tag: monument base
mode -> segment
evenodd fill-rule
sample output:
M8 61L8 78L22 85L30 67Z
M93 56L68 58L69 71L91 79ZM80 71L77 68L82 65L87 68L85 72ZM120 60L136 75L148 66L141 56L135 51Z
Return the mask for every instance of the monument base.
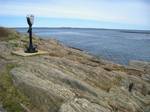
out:
M38 52L38 51L36 47L30 47L26 49L25 52L28 53L34 53Z
M41 55L48 54L48 52L40 50L36 51L38 52L31 53L27 53L22 49L14 51L12 51L12 54L25 57L37 55Z

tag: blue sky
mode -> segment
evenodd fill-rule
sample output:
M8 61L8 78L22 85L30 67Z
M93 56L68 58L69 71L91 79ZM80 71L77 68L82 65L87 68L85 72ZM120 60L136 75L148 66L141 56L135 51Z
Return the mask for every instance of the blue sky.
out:
M0 26L13 27L25 27L27 26L26 19L27 18L25 18L27 14L34 14L35 16L35 22L34 27L72 27L101 28L105 28L126 29L133 29L150 30L150 0L0 0Z

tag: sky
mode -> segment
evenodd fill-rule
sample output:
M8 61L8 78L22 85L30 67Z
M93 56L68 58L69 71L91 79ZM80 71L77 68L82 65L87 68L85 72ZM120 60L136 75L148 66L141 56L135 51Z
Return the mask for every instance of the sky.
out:
M26 15L31 14L35 15L34 27L71 27L92 28L99 28L120 29L131 29L146 30L150 30L150 0L0 0L0 26L11 27L26 27L28 26L26 20Z

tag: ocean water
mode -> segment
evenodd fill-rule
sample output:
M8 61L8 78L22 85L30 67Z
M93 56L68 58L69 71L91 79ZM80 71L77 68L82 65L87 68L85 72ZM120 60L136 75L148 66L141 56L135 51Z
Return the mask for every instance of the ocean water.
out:
M143 31L131 30L133 31L127 30L116 30L96 29L86 29L68 28L33 28L33 32L34 34L46 39L50 38L54 38L58 40L66 45L78 48L86 51L98 57L100 57L114 62L116 63L123 64L127 65L130 60L133 60L150 61L150 31ZM22 33L26 33L27 32L27 28L17 28L18 31Z

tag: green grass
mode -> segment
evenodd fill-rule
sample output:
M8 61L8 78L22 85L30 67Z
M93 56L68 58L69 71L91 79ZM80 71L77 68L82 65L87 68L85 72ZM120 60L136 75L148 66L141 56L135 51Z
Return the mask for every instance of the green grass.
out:
M0 71L0 102L2 103L3 107L4 108L9 112L23 112L24 110L22 106L20 105L21 103L27 106L30 105L30 102L28 98L22 93L17 89L15 87L13 84L12 78L10 74L9 75L10 70L16 65L9 64L7 65L6 66L2 71L1 73Z

